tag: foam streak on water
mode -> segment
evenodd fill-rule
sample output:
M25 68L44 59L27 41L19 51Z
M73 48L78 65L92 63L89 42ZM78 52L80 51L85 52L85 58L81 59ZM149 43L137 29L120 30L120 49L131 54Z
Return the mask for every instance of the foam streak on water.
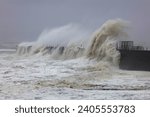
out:
M106 70L109 68L98 69L95 67L96 62L83 59L83 58L71 60L61 61L63 60L51 60L48 58L41 58L31 57L29 62L29 58L25 58L19 57L17 58L13 55L1 54L0 59L0 99L150 99L150 78L149 80L150 72L140 72L115 70L109 69L110 71Z

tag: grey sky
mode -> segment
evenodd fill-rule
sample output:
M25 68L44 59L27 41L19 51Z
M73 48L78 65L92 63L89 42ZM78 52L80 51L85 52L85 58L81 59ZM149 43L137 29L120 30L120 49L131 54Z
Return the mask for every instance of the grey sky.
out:
M150 0L0 0L0 43L4 42L29 41L36 40L39 34L46 28L51 28L60 26L65 25L69 23L78 23L87 28L94 30L101 26L102 23L109 19L119 18L127 20L131 22L134 31L133 32L135 39L147 44L147 47L150 43L150 6Z

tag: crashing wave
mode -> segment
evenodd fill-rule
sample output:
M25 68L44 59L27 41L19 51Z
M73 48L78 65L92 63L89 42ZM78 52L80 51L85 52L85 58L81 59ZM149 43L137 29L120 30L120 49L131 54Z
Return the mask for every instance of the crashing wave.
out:
M27 43L22 43L17 46L17 51L15 52L19 55L28 55L30 53L33 46L34 42L25 42Z
M87 50L87 57L91 59L104 60L110 61L115 64L117 64L120 57L120 55L118 51L116 49L116 44L118 40L124 36L127 36L127 31L126 33L125 29L127 26L127 22L124 21L120 19L115 19L117 20L109 20L102 25L94 34L91 40L90 45Z
M124 30L127 26L127 22L120 19L116 19L114 20L109 20L102 25L93 35L90 42L87 36L88 36L87 31L80 29L80 27L73 25L68 25L58 28L48 31L44 31L39 37L39 38L36 42L28 43L23 43L18 46L17 53L20 55L28 54L29 55L39 54L40 52L40 55L49 55L53 58L64 59L72 59L84 56L86 56L91 59L102 60L110 61L111 62L117 64L119 59L119 53L116 49L116 43L118 39L123 37L127 35L126 31Z

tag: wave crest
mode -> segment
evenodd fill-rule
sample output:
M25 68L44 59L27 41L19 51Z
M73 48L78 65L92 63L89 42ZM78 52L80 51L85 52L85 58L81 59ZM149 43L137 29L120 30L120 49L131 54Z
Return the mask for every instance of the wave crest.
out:
M109 20L104 23L93 35L91 39L91 41L89 41L88 34L89 36L89 32L82 29L78 26L70 24L62 27L53 29L54 30L45 31L41 34L36 42L28 43L23 43L18 46L17 53L20 55L24 55L24 54L28 55L32 55L37 54L44 55L48 54L49 55L53 58L64 59L72 59L80 57L85 56L91 59L102 60L110 61L111 62L117 64L119 60L120 56L119 52L116 49L116 43L118 39L124 37L122 36L127 36L127 32L125 30L128 24L126 21L120 19L117 19L113 20Z

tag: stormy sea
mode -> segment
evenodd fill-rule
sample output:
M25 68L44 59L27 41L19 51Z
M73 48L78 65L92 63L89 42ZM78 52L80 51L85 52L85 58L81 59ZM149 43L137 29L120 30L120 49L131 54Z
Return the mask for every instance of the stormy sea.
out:
M126 28L128 28L128 24L125 20L118 19L106 21L99 29L92 33L92 34L86 31L76 24L70 24L56 28L48 30L48 29L43 31L35 42L24 42L17 45L16 49L0 49L0 99L28 99L39 100L48 99L46 100L55 99L82 99L103 99L107 100L114 99L118 99L133 100L138 99L143 100L150 99L150 72L140 71L131 71L123 70L119 69L120 53L116 49L116 43L121 40L128 38L128 32Z

